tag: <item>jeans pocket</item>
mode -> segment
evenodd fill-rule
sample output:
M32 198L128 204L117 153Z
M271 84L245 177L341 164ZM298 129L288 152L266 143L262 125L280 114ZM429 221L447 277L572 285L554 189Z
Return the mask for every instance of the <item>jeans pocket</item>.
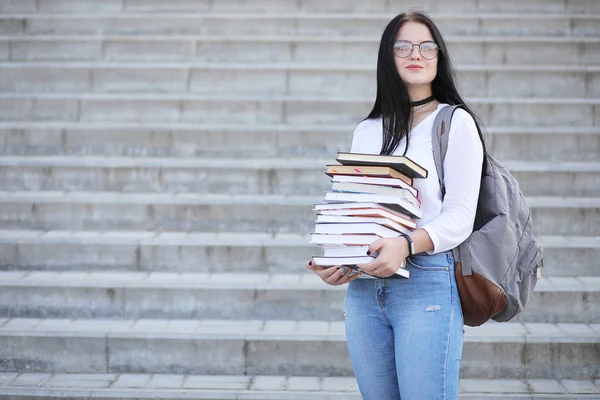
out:
M429 271L448 271L448 268L449 269L447 264L433 263L424 263L420 261L415 262L412 258L407 258L407 262L413 267L420 270Z

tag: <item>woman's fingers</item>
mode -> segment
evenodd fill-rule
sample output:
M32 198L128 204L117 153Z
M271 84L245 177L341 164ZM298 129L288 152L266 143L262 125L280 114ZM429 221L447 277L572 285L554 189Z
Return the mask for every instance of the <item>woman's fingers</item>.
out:
M382 261L378 258L375 259L365 264L359 264L358 267L361 271L365 271L367 273L371 273L377 269L377 268L382 266Z
M327 268L315 265L314 263L310 264L308 261L305 266L316 274L326 283L332 285L340 285L351 282L359 277L361 273L353 274L351 277L351 269L347 267L337 266L327 267Z
M360 273L351 274L349 270L347 273L342 276L343 277L339 279L338 282L339 285L345 284L353 281L357 279L362 274Z
M311 261L307 261L305 264L305 267L312 270L316 270L314 269L318 267L317 266L311 259Z
M338 267L331 267L324 271L327 275L323 274L322 278L325 282L331 285L341 285L347 282L348 277L349 279L350 272L350 268Z
M315 265L314 263L310 264L311 263L307 263L307 267L317 274L321 279L325 281L331 277L331 276L337 272L340 267L329 267L327 268Z
M333 285L337 285L341 284L340 280L345 274L349 274L344 267L331 267L328 272L333 271L324 281L329 284Z
M384 238L380 238L372 243L371 244L369 247L369 255L374 254L375 254L375 252L380 250L385 244L385 240Z

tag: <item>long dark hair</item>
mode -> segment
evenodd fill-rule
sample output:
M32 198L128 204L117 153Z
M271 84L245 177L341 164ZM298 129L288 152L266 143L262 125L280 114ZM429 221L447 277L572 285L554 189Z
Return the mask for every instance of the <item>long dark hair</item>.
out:
M453 105L462 104L466 111L474 118L483 147L484 155L486 154L485 142L483 137L480 120L461 97L455 84L454 70L447 49L445 42L439 30L429 16L422 12L418 11L410 13L402 13L398 15L389 22L382 35L378 54L377 71L377 90L376 99L372 110L366 119L382 117L383 141L380 155L391 155L405 136L406 140L405 155L409 145L409 128L412 121L410 101L408 91L397 70L394 60L393 46L398 32L402 25L409 21L421 23L428 27L435 42L439 47L437 69L437 74L432 83L432 93L439 102Z

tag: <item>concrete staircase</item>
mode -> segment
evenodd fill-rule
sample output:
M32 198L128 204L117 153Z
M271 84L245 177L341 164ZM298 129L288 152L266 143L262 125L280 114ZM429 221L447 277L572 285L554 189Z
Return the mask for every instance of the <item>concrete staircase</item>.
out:
M374 98L376 56L380 32L394 14L410 9L411 1L217 0L0 0L0 217L0 399L88 398L185 399L360 399L345 344L342 313L345 288L327 287L302 266L317 250L307 244L314 216L311 206L329 185L322 168L338 151L349 149L352 130L370 109ZM513 322L466 329L461 378L461 399L600 399L600 1L590 0L424 0L418 4L432 15L447 39L463 92L487 126L489 149L515 172L532 207L537 235L545 246L546 267L527 310Z

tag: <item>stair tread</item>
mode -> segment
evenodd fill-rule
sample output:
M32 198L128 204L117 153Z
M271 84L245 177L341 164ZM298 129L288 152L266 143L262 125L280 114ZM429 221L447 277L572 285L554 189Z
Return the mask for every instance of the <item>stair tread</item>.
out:
M112 130L119 129L186 130L197 132L216 130L220 131L253 132L271 131L276 132L338 132L347 133L355 128L356 124L328 124L312 125L290 124L231 124L191 123L179 122L163 123L159 122L153 123L136 122L92 121L87 122L69 121L58 121L0 121L0 129L61 129ZM513 135L517 134L540 135L600 135L600 127L588 126L495 126L487 125L486 130L493 135Z
M397 14L390 12L347 12L297 11L283 12L279 11L263 12L224 12L220 11L200 12L181 11L183 12L165 11L158 14L154 12L100 12L96 13L75 12L71 13L51 13L39 12L27 13L23 12L15 13L3 13L2 18L53 19L59 18L79 20L83 18L91 18L95 19L104 18L144 18L158 17L163 18L216 19L232 19L237 20L242 19L279 20L283 18L303 19L336 20L388 20ZM483 11L481 12L466 12L462 13L442 12L436 12L428 14L435 20L444 19L464 20L469 19L479 19L494 20L498 19L543 20L600 19L600 13L563 13L549 12L545 13L531 12L499 12Z
M307 400L324 393L357 394L354 398L359 399L356 380L352 377L299 377L277 376L188 375L162 374L62 374L19 373L2 373L0 377L0 394L28 390L33 392L57 390L70 391L90 390L103 393L116 392L125 397L156 392L156 398L162 398L161 394L173 394L178 390L197 395L206 390L218 390L226 393L243 395L247 391L252 391L256 394L268 391L272 399L287 398L286 394L302 393ZM600 381L586 380L556 380L460 379L460 394L534 394L549 393L548 387L558 387L562 390L555 394L596 394L600 392ZM221 398L242 399L246 397L219 397ZM132 394L129 389L138 389Z
M162 193L133 193L111 192L61 191L0 191L0 203L28 203L43 204L58 203L95 204L141 204L146 205L151 204L214 205L247 205L251 204L258 205L271 205L310 206L323 199L321 195L248 194L185 193L166 192ZM600 197L571 197L549 196L526 196L529 206L533 208L600 208Z
M235 62L227 63L215 62L211 63L194 61L176 62L172 61L156 63L152 62L112 61L43 61L34 60L30 61L0 61L0 68L12 68L19 69L31 67L62 68L66 70L73 68L90 68L101 69L106 68L144 70L158 69L163 70L167 68L188 70L192 68L196 69L217 70L221 71L226 70L254 70L281 71L285 70L298 71L310 71L321 72L330 71L353 72L365 72L372 73L376 68L375 64L356 65L320 63L321 64L277 63L241 63ZM565 64L545 65L540 66L534 65L486 64L456 64L455 69L460 72L532 72L537 73L548 72L571 73L600 72L600 65L569 65Z
M313 290L346 291L346 286L332 286L324 284L316 275L307 273L294 274L290 273L192 273L162 272L127 272L117 271L89 272L14 271L0 271L0 287L35 287L39 286L60 288L73 287L87 288L92 287L104 287L163 289L191 288L220 290L224 289L237 290L251 289L266 290ZM596 276L560 277L550 277L544 276L537 282L535 292L553 292L558 291L581 292L600 292L600 277Z
M371 103L373 99L371 96L351 96L281 95L277 94L269 95L247 94L199 94L186 92L176 93L158 92L154 93L142 92L112 93L72 92L1 92L0 99L28 99L32 98L45 99L102 100L166 101L180 101L184 100L205 101L249 101L294 102L307 102L334 103L338 102L349 103L361 103L366 102ZM466 100L473 104L510 104L561 105L567 104L572 105L593 105L600 104L600 98L540 97L471 97Z
M119 167L197 168L266 169L274 168L281 169L304 169L311 170L318 169L322 170L325 165L333 163L333 159L295 158L249 158L245 159L233 158L221 158L217 159L203 158L149 157L94 156L53 155L49 156L22 156L2 155L0 159L0 166L15 166L92 167L100 168L105 167L113 168ZM596 172L600 171L600 162L558 161L507 161L503 164L511 170L528 171L541 171Z
M63 337L82 336L102 337L108 335L113 335L132 337L169 337L173 335L186 338L213 337L217 335L222 339L241 340L314 340L345 341L344 321L274 320L204 320L200 319L186 320L148 319L108 319L10 318L0 324L0 336L54 335ZM600 324L561 324L539 323L498 323L491 321L479 327L465 327L465 342L501 342L510 341L531 343L553 341L563 343L600 343Z
M0 242L34 243L38 242L53 243L101 243L119 245L137 244L170 245L180 246L193 245L242 246L297 246L302 247L309 246L310 235L306 235L287 233L241 232L223 232L219 233L203 232L165 232L143 231L72 231L50 230L6 229L0 229ZM567 236L541 235L536 238L546 247L600 248L600 236Z
M296 42L329 43L350 43L354 42L371 43L379 43L380 37L376 35L351 35L337 36L331 35L321 36L299 35L223 35L189 34L150 34L136 33L135 35L113 34L94 35L84 34L59 34L53 35L45 34L26 36L4 36L0 41L54 40L69 40L76 41L91 40L101 42L105 40L171 41L176 40L193 40L201 42L226 42L230 41L245 42L256 42L285 43ZM600 37L576 36L510 36L474 35L449 35L444 37L447 43L515 43L600 43Z
M290 395L301 393L309 400L323 394L356 394L353 398L359 399L357 383L355 377L300 377L278 376L195 375L157 374L116 374L112 373L76 374L12 373L0 373L0 395L11 392L16 395L20 392L54 391L75 392L85 390L100 393L117 393L125 398L140 395L154 395L159 398L166 394L175 394L180 390L183 399L187 393L197 396L208 390L219 390L223 395L231 393L232 397L220 397L224 399L245 399L244 394L267 392L271 399L285 399ZM535 394L550 393L549 388L556 387L561 389L554 394L597 395L600 391L600 380L594 380L504 379L461 379L459 386L460 394ZM195 398L207 398L212 394L206 392L206 396ZM241 397L233 397L236 392ZM131 389L136 389L134 394Z

